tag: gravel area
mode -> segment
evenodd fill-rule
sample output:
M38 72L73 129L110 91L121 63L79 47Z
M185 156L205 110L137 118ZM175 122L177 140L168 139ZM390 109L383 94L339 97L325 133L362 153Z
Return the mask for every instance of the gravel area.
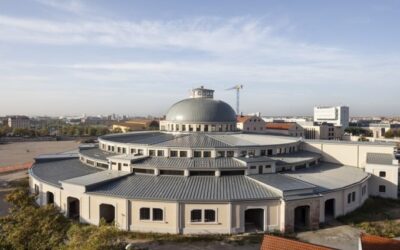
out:
M78 148L80 142L74 141L45 141L41 142L20 142L4 144L0 144L0 167L32 162L35 157L41 154L46 154L57 153L74 150Z

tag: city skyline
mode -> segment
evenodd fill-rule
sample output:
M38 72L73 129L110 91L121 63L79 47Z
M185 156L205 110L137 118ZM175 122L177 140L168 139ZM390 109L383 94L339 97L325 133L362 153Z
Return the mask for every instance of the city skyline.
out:
M260 112L266 116L293 115L311 115L314 105L350 105L350 116L399 116L397 87L400 76L399 44L400 36L396 26L400 20L400 4L394 1L337 1L333 4L311 1L299 3L283 3L279 1L256 1L247 4L239 1L223 1L216 4L208 0L200 3L180 1L159 2L155 1L141 2L71 1L37 0L33 1L1 1L0 6L0 86L2 90L0 101L0 114L47 115L108 114L147 115L162 116L174 100L188 97L190 89L202 85L216 90L216 98L227 101L231 106L235 107L235 93L226 89L240 83L245 86L241 94L241 112L246 113Z

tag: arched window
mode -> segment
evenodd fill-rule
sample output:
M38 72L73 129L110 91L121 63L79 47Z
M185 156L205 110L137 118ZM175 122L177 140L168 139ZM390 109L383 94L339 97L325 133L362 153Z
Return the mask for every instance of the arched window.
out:
M204 214L204 222L215 222L216 220L216 215L215 210L207 209L205 209Z
M163 210L159 208L153 208L153 221L163 221Z
M191 213L191 222L201 222L202 220L202 211L199 209L194 209L196 210L192 210Z

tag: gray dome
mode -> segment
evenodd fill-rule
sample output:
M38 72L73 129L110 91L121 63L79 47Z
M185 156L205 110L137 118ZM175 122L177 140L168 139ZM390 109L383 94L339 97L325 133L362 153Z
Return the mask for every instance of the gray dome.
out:
M236 122L236 114L230 105L222 101L208 98L189 98L176 103L169 109L166 115L166 121L187 122L191 123L194 122L224 122L222 123L230 122Z

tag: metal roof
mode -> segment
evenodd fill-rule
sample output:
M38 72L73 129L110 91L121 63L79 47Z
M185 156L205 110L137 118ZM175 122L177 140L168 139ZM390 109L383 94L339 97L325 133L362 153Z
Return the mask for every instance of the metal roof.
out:
M223 176L219 177L209 176L192 176L188 177L178 176L165 176L143 175L133 175L89 189L88 193L93 194L113 196L130 199L143 199L177 201L183 200L188 201L224 201L247 200L277 199L281 197L277 192L244 176Z
M236 114L230 105L222 101L209 98L189 98L178 102L172 105L166 114L166 120L173 122L184 122L193 123L198 122L202 123L211 122L224 122L236 123Z
M202 133L193 133L191 134L187 134L184 136L179 137L171 140L156 144L155 146L164 147L171 147L192 148L225 148L229 147L229 145L216 139L212 137L208 134Z
M113 153L101 150L97 147L93 147L95 148L81 148L79 152L82 155L91 158L99 159L100 160L107 161L107 158L113 156L118 155L115 153Z
M248 177L256 180L270 186L285 192L286 191L297 190L315 188L315 185L310 184L290 177L282 174L261 174L259 175L249 175Z
M103 171L97 172L86 175L73 178L64 180L61 182L77 185L86 186L90 186L96 184L102 183L120 178L132 174L129 172L110 170L105 170Z
M39 179L47 183L57 186L61 186L59 181L61 181L73 178L90 174L100 171L99 169L92 167L87 166L80 162L78 158L74 158L72 159L56 160L52 161L40 162L35 162L30 170L30 174Z
M137 144L150 145L159 143L181 137L182 136L187 136L184 134L175 134L165 133L158 131L152 131L150 132L138 132L128 133L118 134L108 135L100 137L100 139L101 139L113 142L124 143L130 143Z
M227 133L225 134L210 134L209 136L215 139L225 143L231 146L264 146L284 144L294 143L300 141L300 139L295 137L275 136L268 135L262 134L257 134L235 133Z
M297 164L307 162L321 158L321 155L317 153L306 151L300 151L296 152L290 153L274 156L269 157L277 162L277 166L278 165Z
M235 168L246 167L246 164L242 163L239 161L232 158L220 157L222 158L178 158L172 157L168 158L164 157L151 157L145 159L133 162L133 167L151 167L158 168L187 169L197 169L201 168L210 169Z
M386 165L393 165L393 160L395 160L395 158L393 154L375 153L367 153L367 161L366 159L367 164L371 164Z
M346 187L352 185L361 181L369 177L370 175L360 168L347 166L342 166L334 164L324 163L317 166L291 172L284 173L284 175L306 182L317 187L316 192L323 192Z

